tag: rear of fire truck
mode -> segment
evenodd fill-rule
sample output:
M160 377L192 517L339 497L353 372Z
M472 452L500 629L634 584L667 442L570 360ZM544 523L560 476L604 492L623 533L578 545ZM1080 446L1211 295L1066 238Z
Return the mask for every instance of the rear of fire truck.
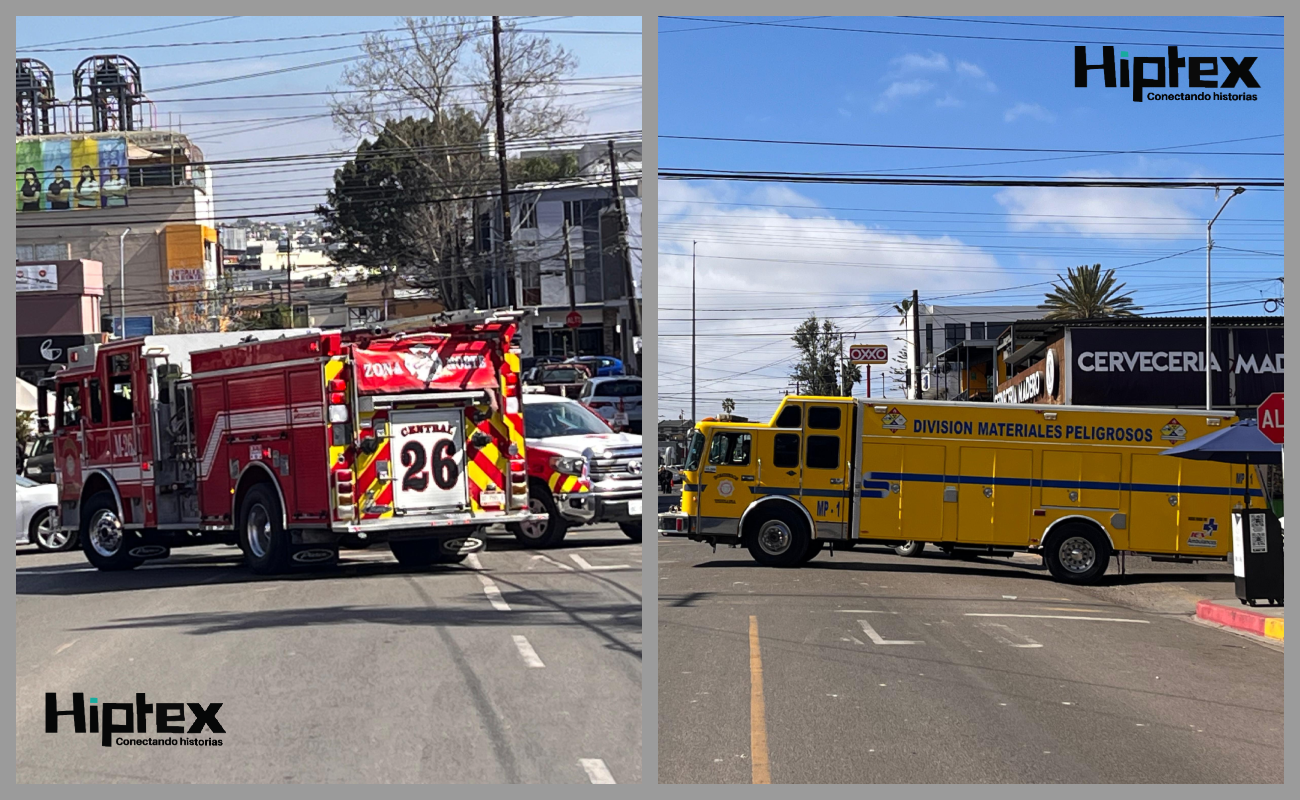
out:
M536 516L529 508L518 355L510 350L517 321L509 317L396 334L345 333L343 353L325 364L333 528L355 543L387 541L396 559L408 566L458 562L484 546L484 531L489 525L530 522Z

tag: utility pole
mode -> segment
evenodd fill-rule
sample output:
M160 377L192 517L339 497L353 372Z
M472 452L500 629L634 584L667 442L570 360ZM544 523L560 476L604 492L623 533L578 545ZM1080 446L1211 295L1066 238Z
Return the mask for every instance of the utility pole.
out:
M287 277L286 284L286 301L288 309L288 328L293 329L295 325L292 296L292 260L293 238L293 230L291 226L287 228L286 272Z
M636 303L635 290L630 254L626 239L628 223L620 187L614 140L608 140L608 149L611 171L611 178L618 221L618 245L624 270L624 277L628 298L629 316L632 327L633 344L636 337L641 335L640 313ZM633 356L633 348L629 346L626 356Z
M521 278L513 262L511 250L512 226L507 169L507 160L505 138L504 105L502 82L500 37L501 31L500 16L493 16L493 85L501 197L502 252L505 262L505 272L510 276L509 285L510 304L512 308L519 308Z
M563 233L566 281L570 313L576 311L576 295L571 254L570 235L570 221L566 218L563 224ZM576 339L576 329L570 328L571 349L570 356L577 356Z
M124 243L125 237L130 233L131 228L124 229L119 238L119 266L120 270L119 293L118 299L121 310L121 338L126 338L126 330L125 321L126 317L125 270Z
M695 252L697 243L693 240L692 259L692 310L691 343L691 399L692 419L693 423L697 421L696 412L696 259Z
M911 383L911 399L921 399L921 367L922 363L921 348L921 335L919 325L919 291L914 289L912 295L912 308L914 339L914 352L913 357L914 365L914 374Z
M1206 390L1205 407L1208 412L1212 407L1212 379L1211 298L1211 252L1213 245L1211 234L1212 226L1232 199L1245 191L1244 187L1237 187L1230 196L1226 199L1216 215L1207 223L1206 236L1206 301L1204 366Z

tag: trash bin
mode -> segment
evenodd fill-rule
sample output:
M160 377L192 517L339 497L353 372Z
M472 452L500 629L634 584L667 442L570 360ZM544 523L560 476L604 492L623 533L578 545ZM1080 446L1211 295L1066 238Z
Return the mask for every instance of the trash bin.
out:
M1233 566L1236 595L1243 604L1255 606L1258 600L1266 600L1271 605L1283 605L1284 596L1283 573L1283 535L1279 520L1269 511L1264 509L1234 510L1232 520L1233 548Z

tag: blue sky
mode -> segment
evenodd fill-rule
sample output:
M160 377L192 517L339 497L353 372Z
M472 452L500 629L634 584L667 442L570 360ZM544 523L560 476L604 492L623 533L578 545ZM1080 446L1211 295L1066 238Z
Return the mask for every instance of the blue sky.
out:
M659 134L665 135L945 146L1133 151L1268 136L1275 137L1185 148L1192 151L1281 153L1283 126L1282 50L1280 32L1280 18L978 18L984 22L906 18L757 18L731 20L781 21L787 28L659 18ZM700 415L717 412L723 396L735 398L738 412L763 417L786 389L792 353L785 335L813 310L832 318L861 342L886 342L898 334L898 321L887 305L917 290L941 304L1038 304L1045 286L988 292L1048 280L1071 266L1096 263L1117 268L1144 312L1193 314L1204 307L1205 221L1219 209L1212 190L907 187L660 181L659 240L661 417L689 414L690 251L697 240ZM1071 157L1062 154L821 147L660 139L659 167L727 170L1053 176L1282 177L1281 157L1158 153ZM1090 63L1100 63L1102 42L1136 56L1162 56L1176 43L1182 56L1254 57L1254 102L1132 102L1132 89L1106 89L1095 76L1087 89L1074 87L1074 43L1087 41ZM1240 303L1224 313L1260 314L1264 297L1281 297L1283 193L1248 189L1215 224L1214 303ZM933 34L928 36L812 30L813 26ZM1070 40L1034 43L962 36ZM1187 250L1194 252L1146 265L1125 266ZM1152 29L1219 33L1169 33Z
M17 56L41 59L55 71L58 98L65 101L73 96L72 72L83 59L95 54L122 54L140 65L145 92L156 104L158 125L178 124L200 147L209 160L313 153L354 148L356 142L339 137L328 117L327 95L224 100L215 98L246 95L322 92L338 85L345 63L335 63L261 77L244 76L356 56L363 32L399 27L400 17L298 17L16 17ZM640 130L641 122L640 78L642 61L639 35L596 35L577 31L640 31L641 17L518 17L521 27L555 32L547 35L577 55L576 77L603 78L591 84L574 87L572 102L586 111L588 132ZM240 200L260 193L264 199L266 175L254 178L217 168L215 183L219 216L283 208L290 204L272 199ZM276 190L292 196L292 207L309 209L322 199L337 163L283 168L276 173ZM241 40L308 36L321 38L240 44L197 44ZM171 89L214 79L220 82L204 86ZM264 183L256 189L241 186L241 181ZM145 34L142 30L184 25ZM605 80L603 76L632 76Z

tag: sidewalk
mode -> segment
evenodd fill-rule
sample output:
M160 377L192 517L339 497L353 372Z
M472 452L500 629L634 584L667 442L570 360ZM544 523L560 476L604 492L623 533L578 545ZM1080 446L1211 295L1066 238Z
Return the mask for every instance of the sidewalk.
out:
M1263 605L1252 607L1243 604L1233 595L1226 597L1218 597L1202 600L1197 603L1196 612L1198 619L1264 637L1278 644L1284 644L1284 607Z

